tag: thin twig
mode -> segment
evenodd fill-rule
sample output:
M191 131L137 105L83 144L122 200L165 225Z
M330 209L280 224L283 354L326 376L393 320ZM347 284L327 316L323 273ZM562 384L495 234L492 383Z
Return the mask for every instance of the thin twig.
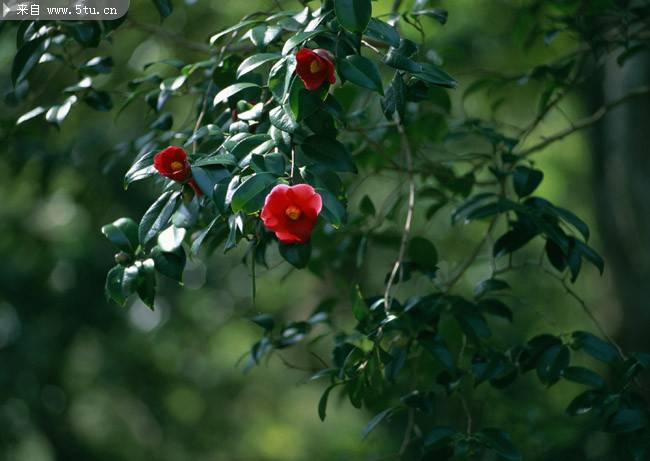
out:
M407 171L407 178L409 186L409 190L408 207L399 251L398 258L394 264L385 289L384 298L385 309L389 310L392 302L391 297L391 290L397 275L398 270L402 272L402 266L410 236L415 206L415 182L413 170L413 154L411 146L401 121L398 114L394 114L395 121L400 137L403 151L405 156Z
M473 252L467 260L463 262L450 281L446 283L445 287L445 291L449 291L462 277L465 273L472 265L482 251L483 247L487 241L499 218L494 218L491 222L485 235L476 247Z
M203 120L207 111L208 98L213 87L213 81L211 78L203 98L202 107L194 127L193 134L195 138L193 142L192 149L192 153L195 154L198 146L198 141L196 138L196 134L200 128Z
M642 86L630 91L618 99L604 105L591 115L575 122L572 126L565 129L553 135L546 138L541 142L521 151L519 155L524 156L528 156L543 149L549 145L562 139L580 130L595 124L609 111L631 99L643 95L650 94L650 86Z

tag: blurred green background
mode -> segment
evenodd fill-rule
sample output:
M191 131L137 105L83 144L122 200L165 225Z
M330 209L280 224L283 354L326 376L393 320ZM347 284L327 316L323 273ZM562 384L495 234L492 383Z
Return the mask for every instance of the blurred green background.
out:
M74 82L74 75L43 64L32 77L33 95L17 108L3 102L0 111L0 460L15 461L87 460L264 461L376 459L400 444L402 431L383 426L363 442L360 433L372 415L332 398L326 422L319 422L316 406L324 385L307 381L307 371L287 367L277 356L246 374L239 360L261 333L246 317L259 312L277 313L286 318L303 318L338 288L306 272L289 271L287 265L277 265L259 275L256 306L252 304L249 271L239 263L242 251L190 261L183 289L166 280L154 312L135 299L125 309L103 302L104 277L114 253L98 229L120 216L140 217L154 196L155 185L144 182L122 190L122 178L131 158L112 155L114 144L137 137L154 120L138 102L118 117L77 106L59 130L40 120L14 127L14 118L35 106L56 100L59 89ZM449 22L443 27L433 21L427 23L428 42L461 85L452 94L454 116L490 116L489 101L480 95L461 102L462 91L475 79L495 70L515 74L570 51L575 44L566 38L526 47L525 38L531 19L522 13L527 2L511 0L449 0L437 2L449 11ZM202 53L185 42L206 43L206 37L253 11L274 6L270 0L175 2L175 12L161 25L151 1L133 0L128 22L118 30L113 40L86 56L112 54L117 66L104 82L107 89L141 75L144 63L175 57L190 62L202 59ZM503 422L528 459L615 460L617 448L604 433L588 433L589 425L566 417L563 410L579 388L564 382L547 391L533 379L525 379L504 393L484 388L474 395L475 403L492 402L487 420ZM647 216L628 232L623 248L605 227L609 212L597 196L599 187L617 179L599 174L601 137L584 132L552 146L535 158L546 177L539 194L581 216L593 230L592 246L605 254L648 252L644 244ZM647 284L648 258L638 257L631 270L637 290L632 301L621 295L635 289L616 279L616 267L609 266L601 278L593 268L586 268L576 287L610 332L636 350L648 350L642 320L635 310ZM517 337L526 338L543 331L565 332L593 328L582 311L557 285L523 272L513 280ZM481 226L451 227L447 212L431 222L416 217L415 233L433 236L441 254L442 272L459 262L471 242L480 238ZM601 103L606 91L603 75L592 92L577 94L548 118L534 137L554 132ZM513 123L534 116L530 88L512 89L510 103L498 116ZM10 91L9 73L15 49L15 28L4 27L0 33L0 88ZM387 187L382 179L368 182L350 198L355 204L366 192L381 198ZM286 351L284 360L302 367L320 366L306 351ZM642 186L631 199L622 192L628 216L646 212L633 202L648 192ZM487 273L487 260L468 273L465 290ZM388 268L394 255L385 251L371 266ZM173 107L179 120L192 111L188 100ZM363 275L369 286L379 287L384 272ZM389 11L391 1L375 3L375 11Z

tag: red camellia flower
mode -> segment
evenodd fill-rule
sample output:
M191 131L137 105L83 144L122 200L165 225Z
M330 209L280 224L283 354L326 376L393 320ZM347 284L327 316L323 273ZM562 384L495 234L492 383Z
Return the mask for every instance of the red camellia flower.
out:
M336 81L332 59L330 52L324 49L317 49L313 50L308 48L301 48L296 55L297 63L296 72L303 82L306 88L311 91L318 89L326 80L333 85Z
M154 160L154 167L160 174L177 182L186 183L194 190L197 195L203 195L195 181L191 179L192 175L191 168L185 151L181 147L173 146L169 146L155 155Z
M267 196L261 214L261 218L266 228L274 232L279 240L284 243L306 243L310 238L312 231L322 207L322 198L309 184L299 184L294 186L282 185L276 185Z

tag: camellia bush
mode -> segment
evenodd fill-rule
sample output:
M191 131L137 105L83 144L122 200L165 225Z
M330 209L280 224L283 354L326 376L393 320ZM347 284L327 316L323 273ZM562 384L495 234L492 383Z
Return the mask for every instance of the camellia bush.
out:
M640 372L650 367L650 355L621 350L606 333L572 285L584 270L604 271L604 261L589 243L590 230L577 215L535 193L544 176L532 157L548 145L597 122L609 110L648 88L636 90L555 134L535 142L534 131L553 109L613 53L624 66L650 15L649 7L573 0L530 2L543 19L530 36L550 41L565 33L575 41L574 51L550 63L541 64L520 75L491 75L471 83L461 97L453 96L458 80L443 68L439 57L423 46L425 31L446 24L448 14L425 0L395 1L391 13L374 15L372 0L326 0L306 3L301 11L252 12L238 23L209 38L209 58L199 62L163 61L175 74L164 78L150 71L126 84L128 95L121 108L140 100L156 119L140 137L115 148L113 155L136 154L124 178L125 186L137 181L155 181L161 192L142 217L121 217L101 229L118 253L106 279L106 296L121 306L133 295L154 309L157 283L161 275L181 283L187 258L213 257L243 246L254 300L256 271L269 269L269 257L335 282L341 296L324 300L309 318L280 321L265 313L250 319L260 327L260 338L250 349L247 366L254 366L283 349L328 341L331 351L311 377L329 383L315 409L325 420L330 396L337 394L375 414L364 430L364 437L381 424L397 422L403 431L401 447L384 459L523 459L507 428L479 425L467 397L480 385L508 394L526 374L535 375L545 388L565 379L585 386L565 410L580 423L588 412L599 422L592 429L615 433L630 460L650 459L649 410L638 381ZM76 68L80 81L65 89L65 98L53 106L34 108L18 119L19 125L39 116L60 125L74 106L82 103L103 112L115 109L111 92L95 87L95 76L111 72L113 58L101 55L82 63L69 61L70 48L90 49L106 39L118 43L122 20L110 22L22 22L17 30L19 47L12 71L17 101L38 64L60 58ZM517 319L508 303L512 274L524 271L556 281L594 323L594 331L546 332L519 342L508 332L517 330ZM481 92L492 94L513 85L528 85L535 90L535 116L516 127L490 119L454 115L452 103ZM483 235L478 244L467 244L459 265L441 270L432 225L441 215L457 227L471 226ZM352 206L348 199L364 180L387 176L396 180L381 200L365 195ZM372 270L379 290L371 292L359 275L375 251L390 254L394 264ZM177 115L167 110L174 97L196 100L190 126L176 123ZM439 417L434 408L443 404L465 415L466 424L460 428ZM460 287L468 270L482 267L486 275L471 293ZM582 365L588 356L611 367L611 380ZM154 1L164 19L174 6L167 0ZM430 222L431 233L414 231L414 219ZM542 386L536 399L545 399Z

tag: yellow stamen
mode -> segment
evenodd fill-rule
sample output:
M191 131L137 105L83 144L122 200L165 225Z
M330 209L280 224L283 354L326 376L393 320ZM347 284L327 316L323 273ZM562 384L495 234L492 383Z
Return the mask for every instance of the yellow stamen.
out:
M184 164L182 162L178 161L173 161L170 166L171 166L171 169L176 172L181 170L184 168Z
M290 219L294 221L299 219L302 213L300 209L294 206L289 206L285 211L286 216Z
M321 66L320 62L316 59L315 59L311 62L310 67L310 72L313 74L317 73L321 70Z

